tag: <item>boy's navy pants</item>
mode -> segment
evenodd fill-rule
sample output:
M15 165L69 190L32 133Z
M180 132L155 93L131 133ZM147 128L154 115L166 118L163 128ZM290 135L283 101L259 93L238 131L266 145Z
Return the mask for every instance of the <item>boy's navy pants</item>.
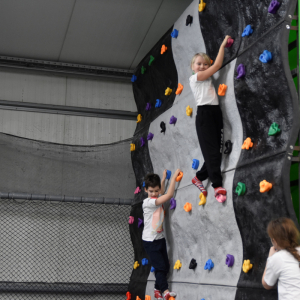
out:
M168 289L167 275L169 271L170 266L168 257L167 253L166 242L165 238L161 239L152 241L154 242L147 241L143 241L143 245L146 252L149 258L151 264L155 269L155 274L156 280L155 285L155 289L159 290L163 292Z
M211 181L214 188L221 187L222 185L221 164L223 144L223 123L222 112L219 105L204 105L202 106L198 106L197 110L196 123L196 129L200 146L204 159L204 163L202 167L196 174L196 176L199 180L204 181L209 177Z

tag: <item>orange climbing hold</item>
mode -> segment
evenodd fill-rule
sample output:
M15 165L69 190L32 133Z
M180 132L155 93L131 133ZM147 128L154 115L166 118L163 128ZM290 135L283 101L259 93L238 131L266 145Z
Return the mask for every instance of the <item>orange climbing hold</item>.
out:
M178 87L175 94L178 95L182 93L183 89L183 85L179 83L178 82Z
M250 150L248 149L251 148L253 145L253 141L252 143L251 138L248 137L244 142L242 146L242 149Z
M140 296L136 296L136 300L140 300L142 299L138 297Z
M161 54L162 54L166 52L167 48L165 45L162 45L161 50Z
M145 300L151 300L151 296L147 295L145 296Z
M204 0L201 0L201 1L199 5L199 12L201 12L205 9L206 5L207 4L202 1Z
M183 172L180 172L176 179L176 182L182 181L181 180L183 176Z
M220 96L225 96L226 91L227 89L227 85L223 84L221 84L219 85L218 94Z
M260 182L260 192L263 193L267 192L272 189L272 184L268 182L265 180L264 180Z
M175 298L174 297L170 297L169 300L175 300Z
M188 202L184 205L184 209L186 212L190 212L192 209L192 204Z
M210 58L211 66L213 64L213 60L211 59Z

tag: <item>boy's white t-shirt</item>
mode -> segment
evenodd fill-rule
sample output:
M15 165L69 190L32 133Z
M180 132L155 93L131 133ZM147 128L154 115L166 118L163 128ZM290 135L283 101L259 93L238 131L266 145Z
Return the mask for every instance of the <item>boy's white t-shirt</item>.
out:
M274 286L278 279L278 292L279 300L292 300L300 299L300 272L299 263L292 254L285 250L280 250L267 259L267 266L265 275L264 280L269 286ZM300 254L300 246L297 249Z
M189 78L190 86L194 96L196 103L197 106L208 105L219 105L219 101L214 87L212 83L212 81L210 77L207 79L203 81L197 81L197 73L196 73Z
M156 206L155 203L156 198L146 198L143 202L142 208L143 208L144 223L144 227L142 235L142 240L147 241L152 241L164 238L163 229L164 214L164 210L163 205Z

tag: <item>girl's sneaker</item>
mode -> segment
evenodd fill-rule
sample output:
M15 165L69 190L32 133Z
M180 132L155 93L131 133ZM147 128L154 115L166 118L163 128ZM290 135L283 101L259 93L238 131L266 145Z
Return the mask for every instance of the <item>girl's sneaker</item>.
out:
M227 197L226 196L227 192L226 189L225 189L222 187L217 187L219 188L215 188L214 191L215 197L217 201L221 203L225 202Z
M178 295L174 292L167 292L164 296L164 298L162 299L167 300L171 300L172 296L174 298Z
M164 299L160 291L156 289L154 289L154 297L159 300L164 300Z
M203 193L205 197L207 196L207 192L204 187L202 181L200 181L196 176L192 179L192 183L199 188L202 193Z

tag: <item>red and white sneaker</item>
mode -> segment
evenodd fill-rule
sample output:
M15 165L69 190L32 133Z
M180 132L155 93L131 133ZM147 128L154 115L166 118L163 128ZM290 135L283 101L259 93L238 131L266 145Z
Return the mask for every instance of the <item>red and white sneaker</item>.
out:
M174 297L174 298L178 295L174 292L167 292L164 296L163 300L164 298L164 300L168 300L172 297Z
M192 183L199 188L202 193L203 193L205 197L207 196L207 192L203 185L202 181L200 181L196 176L192 179Z
M221 203L225 202L227 197L226 196L227 192L226 189L225 189L222 187L217 187L219 188L215 188L214 191L215 197L217 201Z
M154 289L154 297L159 300L163 300L163 297L160 291L156 289Z

